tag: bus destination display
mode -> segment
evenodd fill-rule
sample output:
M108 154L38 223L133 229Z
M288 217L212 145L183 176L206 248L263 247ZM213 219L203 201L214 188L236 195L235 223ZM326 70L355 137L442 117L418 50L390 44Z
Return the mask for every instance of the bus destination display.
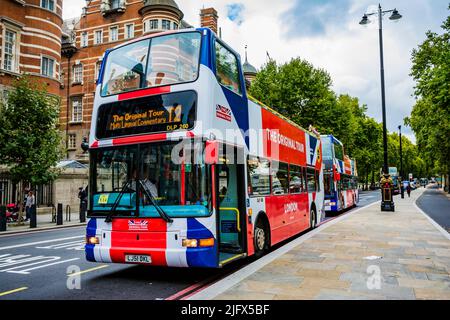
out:
M196 93L192 91L188 91L148 97L132 100L123 101L106 104L101 106L99 112L97 131L97 138L100 139L140 134L162 132L170 132L190 129L194 126L197 98Z

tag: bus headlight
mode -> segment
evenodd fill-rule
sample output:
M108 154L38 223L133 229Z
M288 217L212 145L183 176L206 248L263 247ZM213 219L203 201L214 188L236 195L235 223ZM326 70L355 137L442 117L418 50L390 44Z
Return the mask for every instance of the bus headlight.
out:
M208 238L206 239L183 239L182 242L183 247L189 247L193 248L200 247L213 247L215 243L215 239L213 238Z
M95 245L100 243L99 238L97 237L86 237L86 244L91 244Z
M197 247L198 245L198 241L195 239L183 239L182 242L183 247Z

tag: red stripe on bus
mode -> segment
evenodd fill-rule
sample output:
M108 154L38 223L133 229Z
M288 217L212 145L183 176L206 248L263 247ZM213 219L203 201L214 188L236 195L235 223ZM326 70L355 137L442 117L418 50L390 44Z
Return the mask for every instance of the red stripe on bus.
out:
M150 88L142 90L130 92L119 94L118 99L119 101L148 96L160 94L169 93L171 92L171 87L169 86L163 86L165 87Z
M98 148L99 144L99 142L98 141L94 141L94 142L91 146L91 148Z
M130 144L141 143L159 141L163 141L167 140L167 134L163 133L159 134L144 135L138 136L133 136L121 138L117 138L113 140L113 144L114 146Z

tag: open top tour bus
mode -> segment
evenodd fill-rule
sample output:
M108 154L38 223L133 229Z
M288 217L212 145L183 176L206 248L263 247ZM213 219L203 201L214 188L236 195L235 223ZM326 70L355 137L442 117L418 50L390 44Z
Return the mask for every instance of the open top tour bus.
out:
M220 267L232 261L252 255L260 256L271 246L315 226L324 219L323 173L320 135L308 132L261 104L248 99L239 55L207 28L199 28L146 36L119 46L105 53L96 90L89 144L90 170L88 224L85 251L87 260L95 262L145 264L159 266L186 267Z

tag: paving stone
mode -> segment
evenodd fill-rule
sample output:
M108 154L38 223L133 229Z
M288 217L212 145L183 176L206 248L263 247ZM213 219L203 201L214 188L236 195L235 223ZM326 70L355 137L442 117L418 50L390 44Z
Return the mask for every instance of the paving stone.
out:
M273 261L217 297L217 299L247 300L252 299L260 300L281 299L285 300L322 299L332 300L339 299L351 300L380 299L386 300L411 299L450 299L450 243L412 204L422 191L418 190L411 198L398 200L396 213L379 212L379 206L373 206L336 223L307 240L279 258ZM373 280L375 275L370 269L375 266L380 269L380 288L371 291L368 286L368 280ZM379 260L364 260L370 256L381 256Z

